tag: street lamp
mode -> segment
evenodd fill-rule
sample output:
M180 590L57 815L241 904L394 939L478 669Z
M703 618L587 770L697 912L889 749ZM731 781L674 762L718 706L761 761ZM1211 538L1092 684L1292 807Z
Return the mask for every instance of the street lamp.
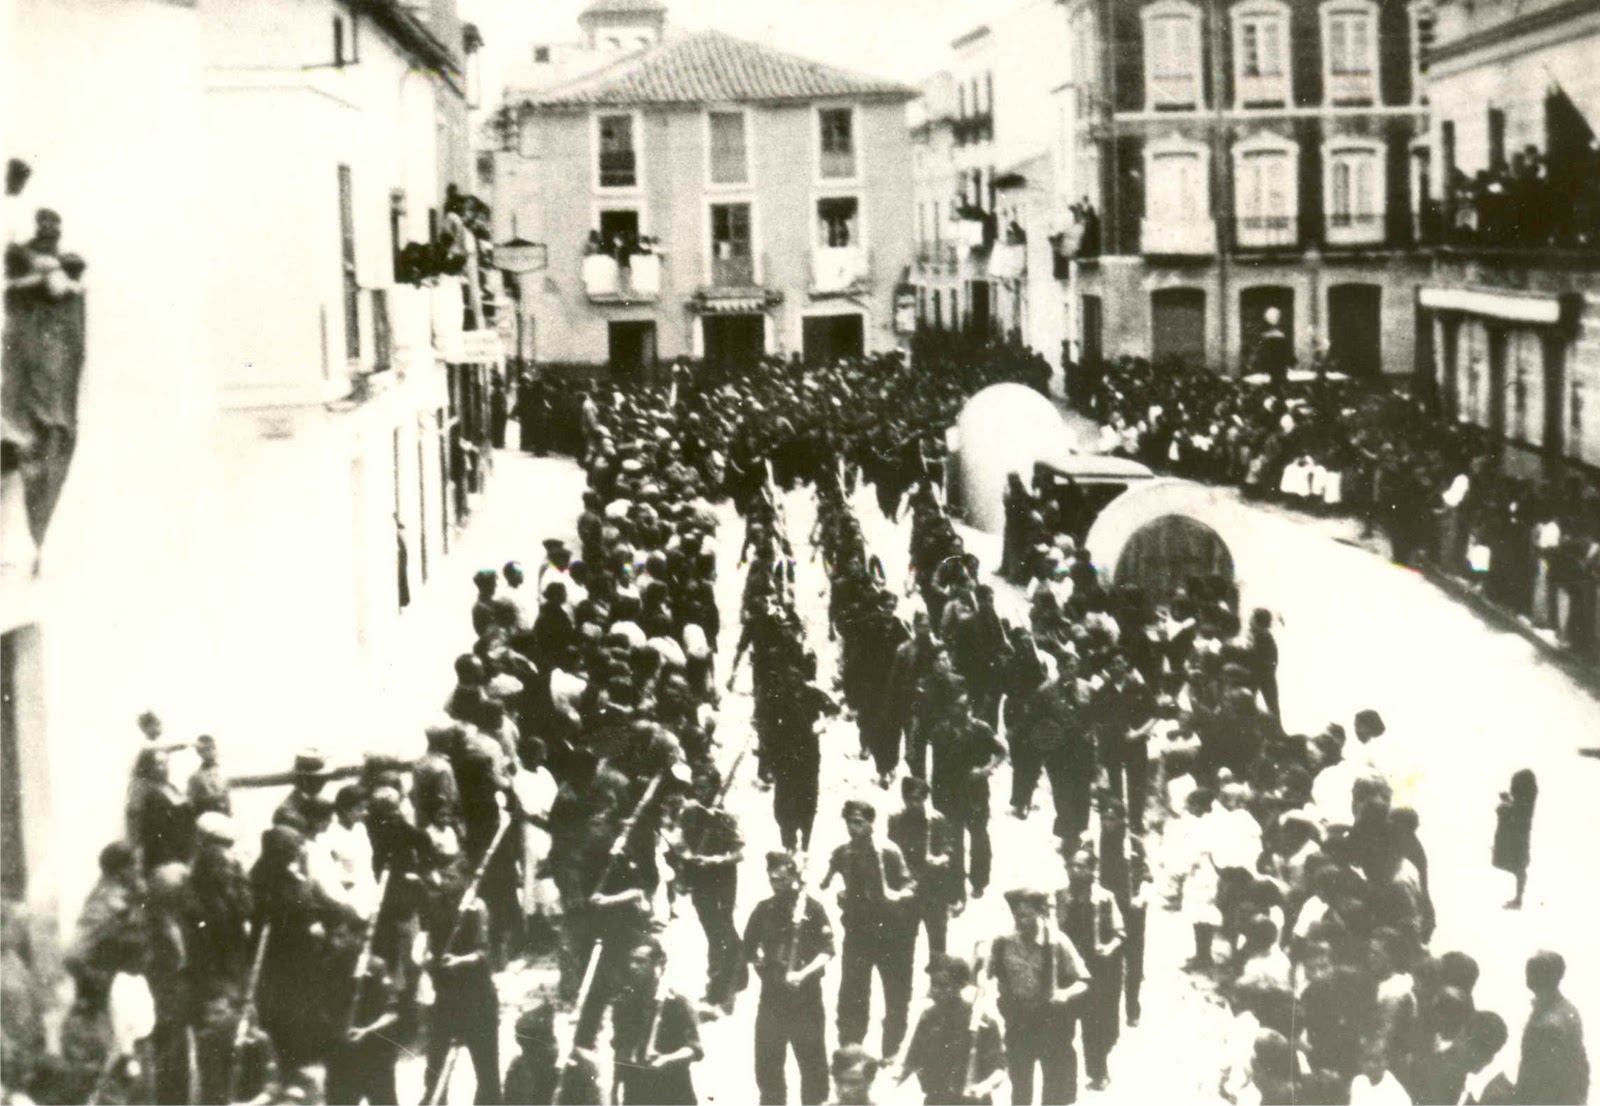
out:
M511 286L517 310L516 323L516 358L520 368L523 357L523 301L522 276L542 271L548 267L548 248L546 244L529 241L517 234L515 214L513 215L512 238L495 246L494 257L496 267L511 278Z

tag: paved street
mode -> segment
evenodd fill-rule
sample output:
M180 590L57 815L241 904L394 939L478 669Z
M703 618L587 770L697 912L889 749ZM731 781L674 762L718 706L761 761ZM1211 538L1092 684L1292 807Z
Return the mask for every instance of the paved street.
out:
M1527 954L1540 947L1558 948L1569 960L1568 990L1581 1009L1594 1010L1600 969L1585 923L1600 905L1600 876L1579 858L1575 843L1600 839L1600 806L1587 798L1600 784L1600 764L1576 754L1600 729L1600 706L1518 636L1491 629L1415 574L1327 538L1324 527L1273 511L1253 510L1254 564L1268 563L1281 578L1261 582L1266 591L1287 596L1280 635L1285 721L1291 731L1313 730L1368 706L1378 709L1419 770L1413 800L1420 813L1440 922L1434 948L1468 950L1482 966L1478 1003L1505 1016L1515 1041L1528 1005L1520 974ZM1123 1033L1104 1102L1194 1099L1214 1089L1217 1045L1230 1020L1178 967L1190 950L1188 929L1174 914L1152 911L1144 1022ZM516 555L532 558L540 536L565 533L576 511L578 476L569 462L504 454L470 546L488 564ZM1025 880L1055 882L1061 870L1043 813L1020 823L1008 815L996 787L994 891L952 924L951 949L966 952L1010 923L998 891ZM1502 912L1510 878L1488 867L1496 794L1519 767L1533 767L1541 781L1527 908L1520 913ZM822 857L844 838L837 810L846 797L870 797L885 811L899 799L875 788L868 764L854 759L854 724L835 721L824 736L823 796L812 856ZM751 1058L754 994L745 994L735 1015L703 1027L707 1058L696 1073L705 1101L744 1102L755 1098ZM746 758L728 801L747 835L739 918L766 892L761 856L778 843L768 795L754 788L754 761ZM786 498L790 532L797 544L799 605L825 674L837 656L826 638L826 579L802 544L815 515L809 491ZM689 995L700 994L705 944L688 909L667 928L671 980ZM904 580L907 532L878 513L869 495L857 495L857 512L892 581ZM729 509L719 534L720 598L727 618L735 613L742 580L735 568L743 526ZM725 767L748 733L748 670L723 703L718 735ZM528 986L553 983L553 971L534 969L503 981L502 1001L511 1004ZM470 1102L471 1074L462 1068L450 1101ZM883 1102L921 1101L913 1085L896 1092L880 1087ZM430 690L441 697L449 678L446 655ZM981 551L993 540L969 534L969 545ZM457 640L466 638L464 595Z

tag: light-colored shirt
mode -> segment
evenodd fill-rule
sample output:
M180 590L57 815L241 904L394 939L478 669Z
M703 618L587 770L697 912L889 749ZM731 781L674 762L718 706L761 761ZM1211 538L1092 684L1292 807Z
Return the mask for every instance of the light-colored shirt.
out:
M1412 1101L1408 1093L1391 1072L1386 1071L1375 1085L1365 1073L1358 1073L1352 1080L1349 1094L1350 1106L1412 1106Z

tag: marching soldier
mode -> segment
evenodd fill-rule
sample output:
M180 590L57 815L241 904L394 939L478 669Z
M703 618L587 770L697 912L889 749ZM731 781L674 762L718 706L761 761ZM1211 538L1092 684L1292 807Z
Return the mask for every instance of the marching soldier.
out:
M929 788L926 782L914 776L907 776L900 782L904 808L891 814L888 819L887 836L900 850L911 876L915 893L907 921L910 930L909 941L914 945L918 928L926 927L930 959L946 950L951 885L950 846L951 831L945 815L928 807Z
M844 934L837 1031L842 1045L860 1044L864 1040L870 1013L872 973L877 970L885 998L883 1054L896 1056L904 1039L912 980L916 929L905 924L916 893L898 847L892 843L879 844L874 840L875 808L861 800L848 800L842 809L849 841L835 849L821 887L825 891L837 874L845 884L839 896Z
M802 1106L819 1106L828 1092L828 1064L821 976L836 952L832 927L821 904L803 892L795 857L782 851L767 853L766 868L773 895L757 904L746 926L743 938L744 954L762 982L755 1026L755 1073L762 1106L783 1106L787 1101L785 1070L788 1051L793 1051L800 1070Z
M968 881L974 898L982 898L990 879L992 858L988 824L990 809L989 778L1007 756L1007 747L988 724L972 716L967 692L958 688L948 710L933 724L929 738L933 754L931 795L934 805L949 819L953 838L952 861L956 901L961 903ZM968 865L968 841L970 836L970 869Z
M658 942L650 940L633 947L628 958L628 984L613 1006L613 1054L616 1070L612 1102L653 1106L691 1106L698 1102L689 1067L703 1058L696 1011L689 1000L661 984L667 956Z
M399 1048L395 1040L401 1018L398 993L393 976L382 957L370 957L364 975L339 992L335 1009L353 1015L343 1039L335 1042L327 1061L326 1096L329 1106L357 1106L364 1101L375 1106L393 1106L397 1101L395 1069Z
M1076 1101L1077 1059L1074 1043L1076 1009L1089 989L1088 971L1073 945L1054 927L1050 917L1050 896L1045 891L1028 888L1008 890L1005 897L1014 917L1014 931L995 938L988 972L996 982L1009 1078L1014 1103L1032 1103L1036 1069L1042 1069L1042 1104L1056 1106Z
M934 956L927 969L930 978L929 1007L921 1014L897 1080L898 1084L917 1075L927 1105L990 1103L1006 1075L999 1025L992 1016L962 994L974 981L973 967L965 959L940 953Z
M1123 920L1115 896L1096 882L1095 856L1090 850L1082 849L1069 855L1067 885L1055 893L1056 924L1082 956L1091 976L1082 1018L1085 1067L1089 1090L1103 1090L1109 1083L1107 1066L1109 1055L1119 1036L1119 1016L1123 974L1122 969Z
M454 910L440 915L430 930L429 941L435 996L429 1040L425 1082L428 1091L424 1101L438 1101L438 1087L449 1051L458 1044L466 1048L472 1061L477 1085L476 1102L481 1106L491 1106L500 1102L498 999L489 958L489 924L487 908L476 895Z
M731 1014L737 991L742 987L743 961L734 910L737 901L738 863L742 857L743 843L735 817L719 805L722 780L715 766L705 762L694 771L693 797L684 804L678 818L679 832L671 853L681 882L685 885L708 943L708 973L705 1004Z

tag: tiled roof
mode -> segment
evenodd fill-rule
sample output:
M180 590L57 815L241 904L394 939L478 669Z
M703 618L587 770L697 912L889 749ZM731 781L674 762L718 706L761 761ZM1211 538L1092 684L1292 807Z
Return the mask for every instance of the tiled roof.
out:
M702 31L662 42L571 82L526 94L523 100L532 107L575 107L591 105L634 105L807 100L836 97L915 99L917 90L897 82L854 73L784 53L716 31Z

